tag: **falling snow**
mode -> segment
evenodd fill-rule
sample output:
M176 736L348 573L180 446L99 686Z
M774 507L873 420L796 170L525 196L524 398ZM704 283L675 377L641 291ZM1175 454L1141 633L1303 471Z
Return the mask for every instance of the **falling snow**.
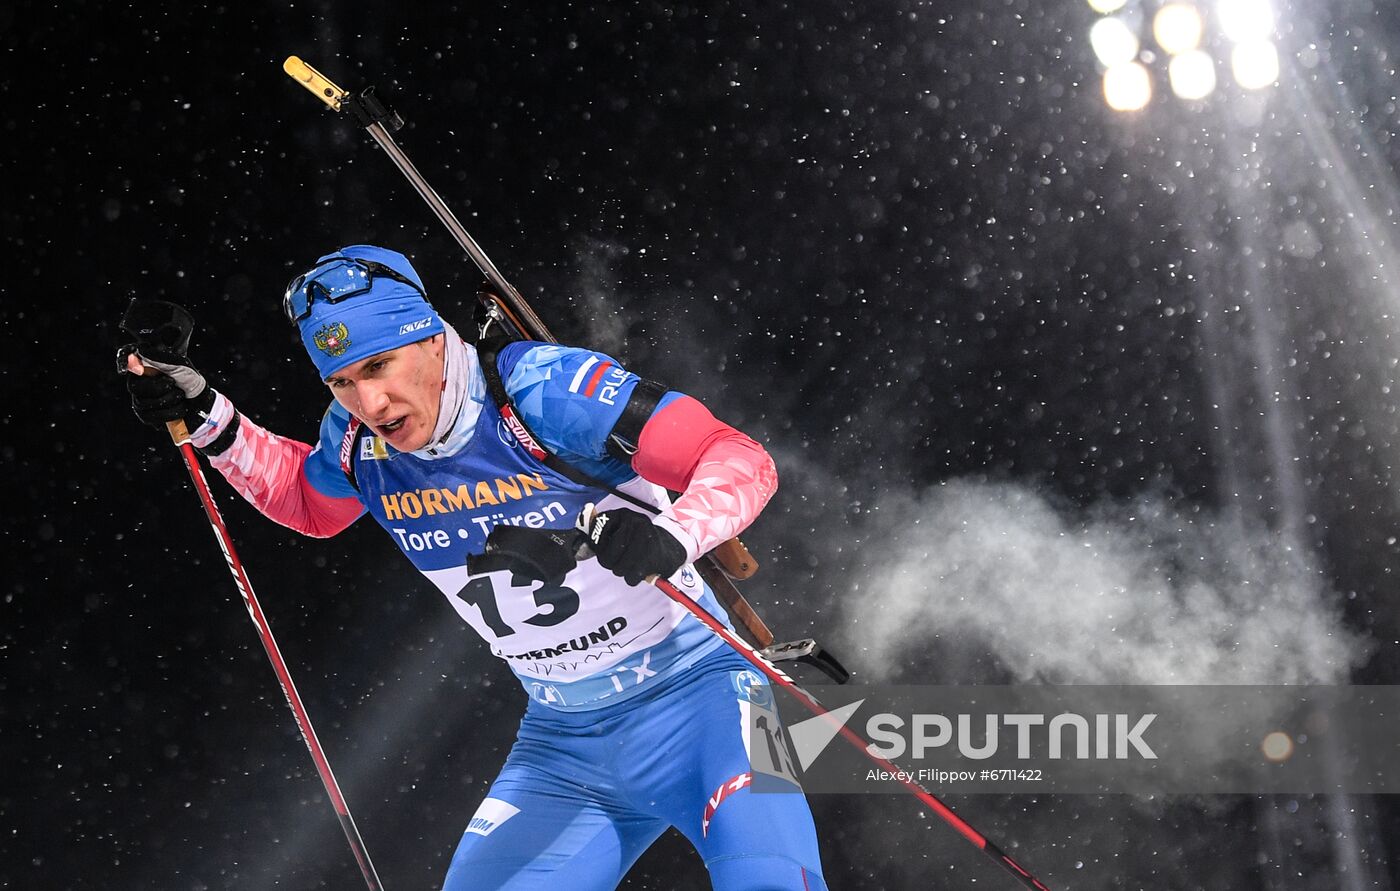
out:
M10 575L0 605L0 698L7 765L0 786L0 888L350 888L359 876L172 448L132 417L111 360L121 310L132 295L180 300L196 314L195 360L239 408L274 430L311 441L326 398L278 309L286 279L332 245L378 241L410 253L445 316L468 319L479 276L376 149L281 74L282 57L294 52L354 89L371 83L408 122L398 139L472 232L565 340L604 347L639 372L697 396L776 455L782 488L746 541L764 566L745 590L783 637L828 640L863 682L1396 683L1400 678L1397 360L1400 254L1396 76L1400 4L1355 0L1272 4L1278 82L1248 91L1232 75L1216 3L1201 5L1217 86L1201 100L1177 99L1143 0L1124 7L1153 96L1140 112L1111 111L1089 30L1102 14L1081 0L782 2L367 6L21 4L0 10L4 73L7 379L21 399L3 418ZM223 511L388 888L438 887L458 837L510 746L523 702L518 686L373 527L325 541L303 540L263 520L216 480ZM1184 798L981 795L949 801L1056 889L1390 889L1400 804L1363 795ZM910 802L881 796L812 797L832 888L1008 887L1005 874ZM708 888L700 859L674 834L643 856L624 888Z

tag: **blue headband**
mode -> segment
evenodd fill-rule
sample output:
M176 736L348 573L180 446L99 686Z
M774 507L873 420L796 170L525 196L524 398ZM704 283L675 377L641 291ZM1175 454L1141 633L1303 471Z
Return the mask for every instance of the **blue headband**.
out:
M359 260L386 266L402 277L416 284L418 288L385 275L368 274L367 290L347 296L338 303L312 295L308 315L297 322L304 346L323 379L352 364L381 353L433 336L444 331L444 323L423 295L421 278L405 256L395 251L368 245L351 245L319 258L315 267L304 275L304 281L314 283L322 274L333 280L356 269L350 261Z

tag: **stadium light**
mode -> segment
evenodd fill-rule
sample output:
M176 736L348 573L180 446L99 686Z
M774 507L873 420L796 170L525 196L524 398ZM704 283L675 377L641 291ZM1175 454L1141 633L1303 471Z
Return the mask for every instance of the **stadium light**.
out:
M1170 61L1168 70L1170 84L1173 92L1180 98L1188 100L1199 100L1205 98L1215 89L1217 82L1214 61L1209 54L1202 50L1191 50L1175 56Z
M1146 107L1152 96L1151 77L1146 68L1139 62L1131 61L1110 67L1104 73L1103 87L1106 103L1116 111L1136 111Z
M1231 57L1232 70L1237 83L1246 89L1255 90L1270 86L1277 81L1280 71L1278 55L1275 46L1268 39L1257 39L1240 43L1234 47Z
M1199 47L1204 31L1204 25L1201 15L1195 6L1185 3L1170 3L1160 8L1154 18L1153 25L1153 35L1159 46L1169 54L1176 55L1194 50Z
M1090 43L1100 63L1109 69L1131 62L1137 57L1141 45L1136 34L1121 18L1109 16L1098 20L1092 27L1090 33Z
M1100 14L1110 14L1115 12L1122 8L1125 4L1127 0L1088 0L1090 7Z
M1274 19L1272 10L1268 0L1221 0L1217 10L1221 27L1227 37L1234 42L1240 44L1271 38L1274 30Z

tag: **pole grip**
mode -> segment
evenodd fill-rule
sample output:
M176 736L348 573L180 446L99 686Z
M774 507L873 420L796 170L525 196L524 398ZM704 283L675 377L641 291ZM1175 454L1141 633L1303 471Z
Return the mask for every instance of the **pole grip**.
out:
M184 419L178 418L166 422L167 430L174 445L178 448L190 441L190 436ZM135 360L130 355L127 359L128 365L127 373L140 376L149 374L154 375L159 373L153 369L148 369L139 363L139 356L135 356ZM137 367L133 370L130 366L131 361L138 361Z
M168 421L166 425L172 441L177 447L190 440L190 438L185 421L181 418L176 420Z

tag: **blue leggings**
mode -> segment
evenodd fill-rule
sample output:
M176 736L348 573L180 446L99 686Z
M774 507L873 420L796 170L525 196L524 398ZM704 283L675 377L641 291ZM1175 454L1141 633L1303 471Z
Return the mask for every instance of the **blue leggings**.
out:
M704 859L715 891L825 891L813 822L804 797L798 792L755 792L749 787L750 767L743 739L740 690L753 675L746 662L725 648L708 655L679 677L663 679L657 689L613 706L585 712L562 712L531 702L505 765L467 829L449 867L443 891L613 889L644 850L670 826L678 827Z

